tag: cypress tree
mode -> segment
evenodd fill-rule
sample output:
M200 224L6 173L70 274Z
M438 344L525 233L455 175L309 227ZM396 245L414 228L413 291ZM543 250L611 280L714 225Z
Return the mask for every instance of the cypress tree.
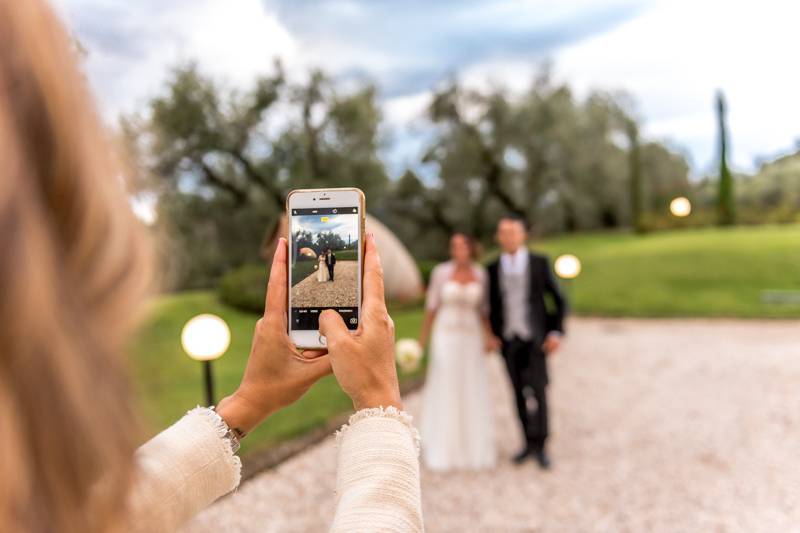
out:
M716 107L719 131L720 153L720 164L718 188L718 225L731 225L735 223L735 214L734 189L733 179L729 169L727 161L728 155L728 143L726 123L726 104L722 91L718 91L716 97Z

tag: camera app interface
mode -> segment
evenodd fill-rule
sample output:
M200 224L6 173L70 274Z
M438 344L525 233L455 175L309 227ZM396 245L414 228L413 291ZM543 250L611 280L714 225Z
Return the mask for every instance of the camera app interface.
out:
M291 210L291 238L290 257L291 279L291 310L292 330L318 330L318 315L325 309L334 309L340 313L349 329L357 329L359 319L357 306L359 266L358 257L359 212L357 207L296 208Z

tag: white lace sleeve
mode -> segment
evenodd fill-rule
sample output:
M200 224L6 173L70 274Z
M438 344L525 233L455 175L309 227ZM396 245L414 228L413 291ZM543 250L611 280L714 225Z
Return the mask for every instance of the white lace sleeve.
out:
M438 307L440 303L441 293L442 288L452 274L452 265L449 261L438 265L432 270L430 277L426 294L426 301L425 308L429 311L435 311Z
M419 434L412 424L411 416L393 407L362 410L354 414L346 425L337 433L338 453L336 512L331 531L338 532L365 531L398 532L424 532L421 505L419 466Z

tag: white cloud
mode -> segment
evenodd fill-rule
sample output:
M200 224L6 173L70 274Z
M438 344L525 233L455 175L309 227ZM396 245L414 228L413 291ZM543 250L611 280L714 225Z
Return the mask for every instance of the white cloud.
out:
M664 0L646 13L608 32L563 49L554 56L558 72L584 90L594 87L626 89L636 97L647 120L646 133L667 138L691 149L696 170L701 172L712 167L715 159L716 127L713 104L715 90L722 88L728 100L734 164L741 169L752 169L754 157L791 148L800 132L800 107L795 103L800 90L800 70L794 66L793 55L800 45L800 36L796 28L800 13L800 4L775 0L744 2Z
M374 79L384 92L383 109L391 142L384 154L393 174L416 162L430 134L422 117L434 85L455 73L470 85L500 84L513 90L527 86L536 68L536 61L552 56L557 76L567 80L583 95L591 88L628 90L638 100L646 134L688 148L697 174L714 167L716 136L713 102L715 89L722 88L728 99L734 164L741 169L752 168L754 158L792 148L800 132L800 107L795 102L800 90L800 69L794 68L792 55L800 46L800 34L795 27L800 17L800 3L775 0L733 2L718 0L579 0L494 0L476 3L409 1L402 4L349 0L322 3L300 0L187 0L123 2L119 0L54 0L59 11L89 52L85 67L109 122L120 112L141 109L148 99L159 92L169 68L182 60L198 60L203 70L237 87L246 87L256 75L270 71L274 56L281 57L292 78L303 77L310 66L319 67L347 82L363 77ZM283 123L276 115L272 129Z
M297 64L298 51L294 39L281 25L273 14L267 13L259 0L238 0L235 4L213 0L180 0L169 2L116 2L108 0L56 0L56 7L71 30L89 51L84 67L92 85L100 100L103 115L111 121L119 112L129 112L140 107L159 90L169 69L181 61L198 60L204 72L228 81L234 86L247 86L257 75L270 71L275 57L284 58L289 65Z

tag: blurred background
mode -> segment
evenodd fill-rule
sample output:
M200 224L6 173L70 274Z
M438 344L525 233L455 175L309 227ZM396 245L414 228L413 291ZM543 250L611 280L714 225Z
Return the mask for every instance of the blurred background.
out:
M580 260L580 272L566 287L574 315L565 350L552 375L571 391L556 392L555 432L564 440L582 438L568 432L583 391L592 389L580 371L602 346L602 335L625 335L606 349L617 358L599 367L615 376L599 396L623 410L649 390L679 357L694 347L704 354L708 381L678 380L651 408L668 410L671 397L728 386L732 396L718 408L748 418L735 406L737 391L751 409L764 449L799 437L793 392L800 376L792 322L800 313L800 70L791 66L800 43L796 27L800 6L786 1L546 0L423 1L193 0L154 1L54 0L67 25L105 122L123 145L130 175L132 207L157 240L164 284L132 346L131 364L149 430L157 432L204 398L200 368L181 351L180 330L189 318L204 312L221 316L231 329L231 347L215 365L218 398L235 388L248 353L252 328L263 303L269 246L278 230L286 193L293 188L357 186L366 192L368 213L385 226L392 253L412 256L424 283L436 262L447 259L448 235L464 230L484 243L488 258L495 256L494 227L502 213L522 216L532 224L532 246L554 259L568 253ZM307 434L351 408L334 380L321 382L299 403L275 416L244 443L245 459ZM797 484L785 481L761 500L750 495L731 496L730 501L761 501L738 519L746 530L768 530L800 509ZM416 337L422 316L421 287L391 303L399 337ZM722 475L733 465L703 447L691 460ZM635 361L650 343L661 342L658 363L642 371ZM711 504L709 521L701 504L684 524L711 525L724 511ZM606 510L607 531L647 525ZM777 389L786 394L769 401L778 409L772 418L752 391ZM672 418L679 432L690 430L691 409ZM632 396L619 393L644 375L651 382ZM402 374L411 389L425 370ZM773 467L756 464L748 480ZM715 374L716 363L727 357L724 375ZM729 432L721 448L739 446ZM608 471L620 476L624 465L608 464ZM666 515L649 524L679 523Z

